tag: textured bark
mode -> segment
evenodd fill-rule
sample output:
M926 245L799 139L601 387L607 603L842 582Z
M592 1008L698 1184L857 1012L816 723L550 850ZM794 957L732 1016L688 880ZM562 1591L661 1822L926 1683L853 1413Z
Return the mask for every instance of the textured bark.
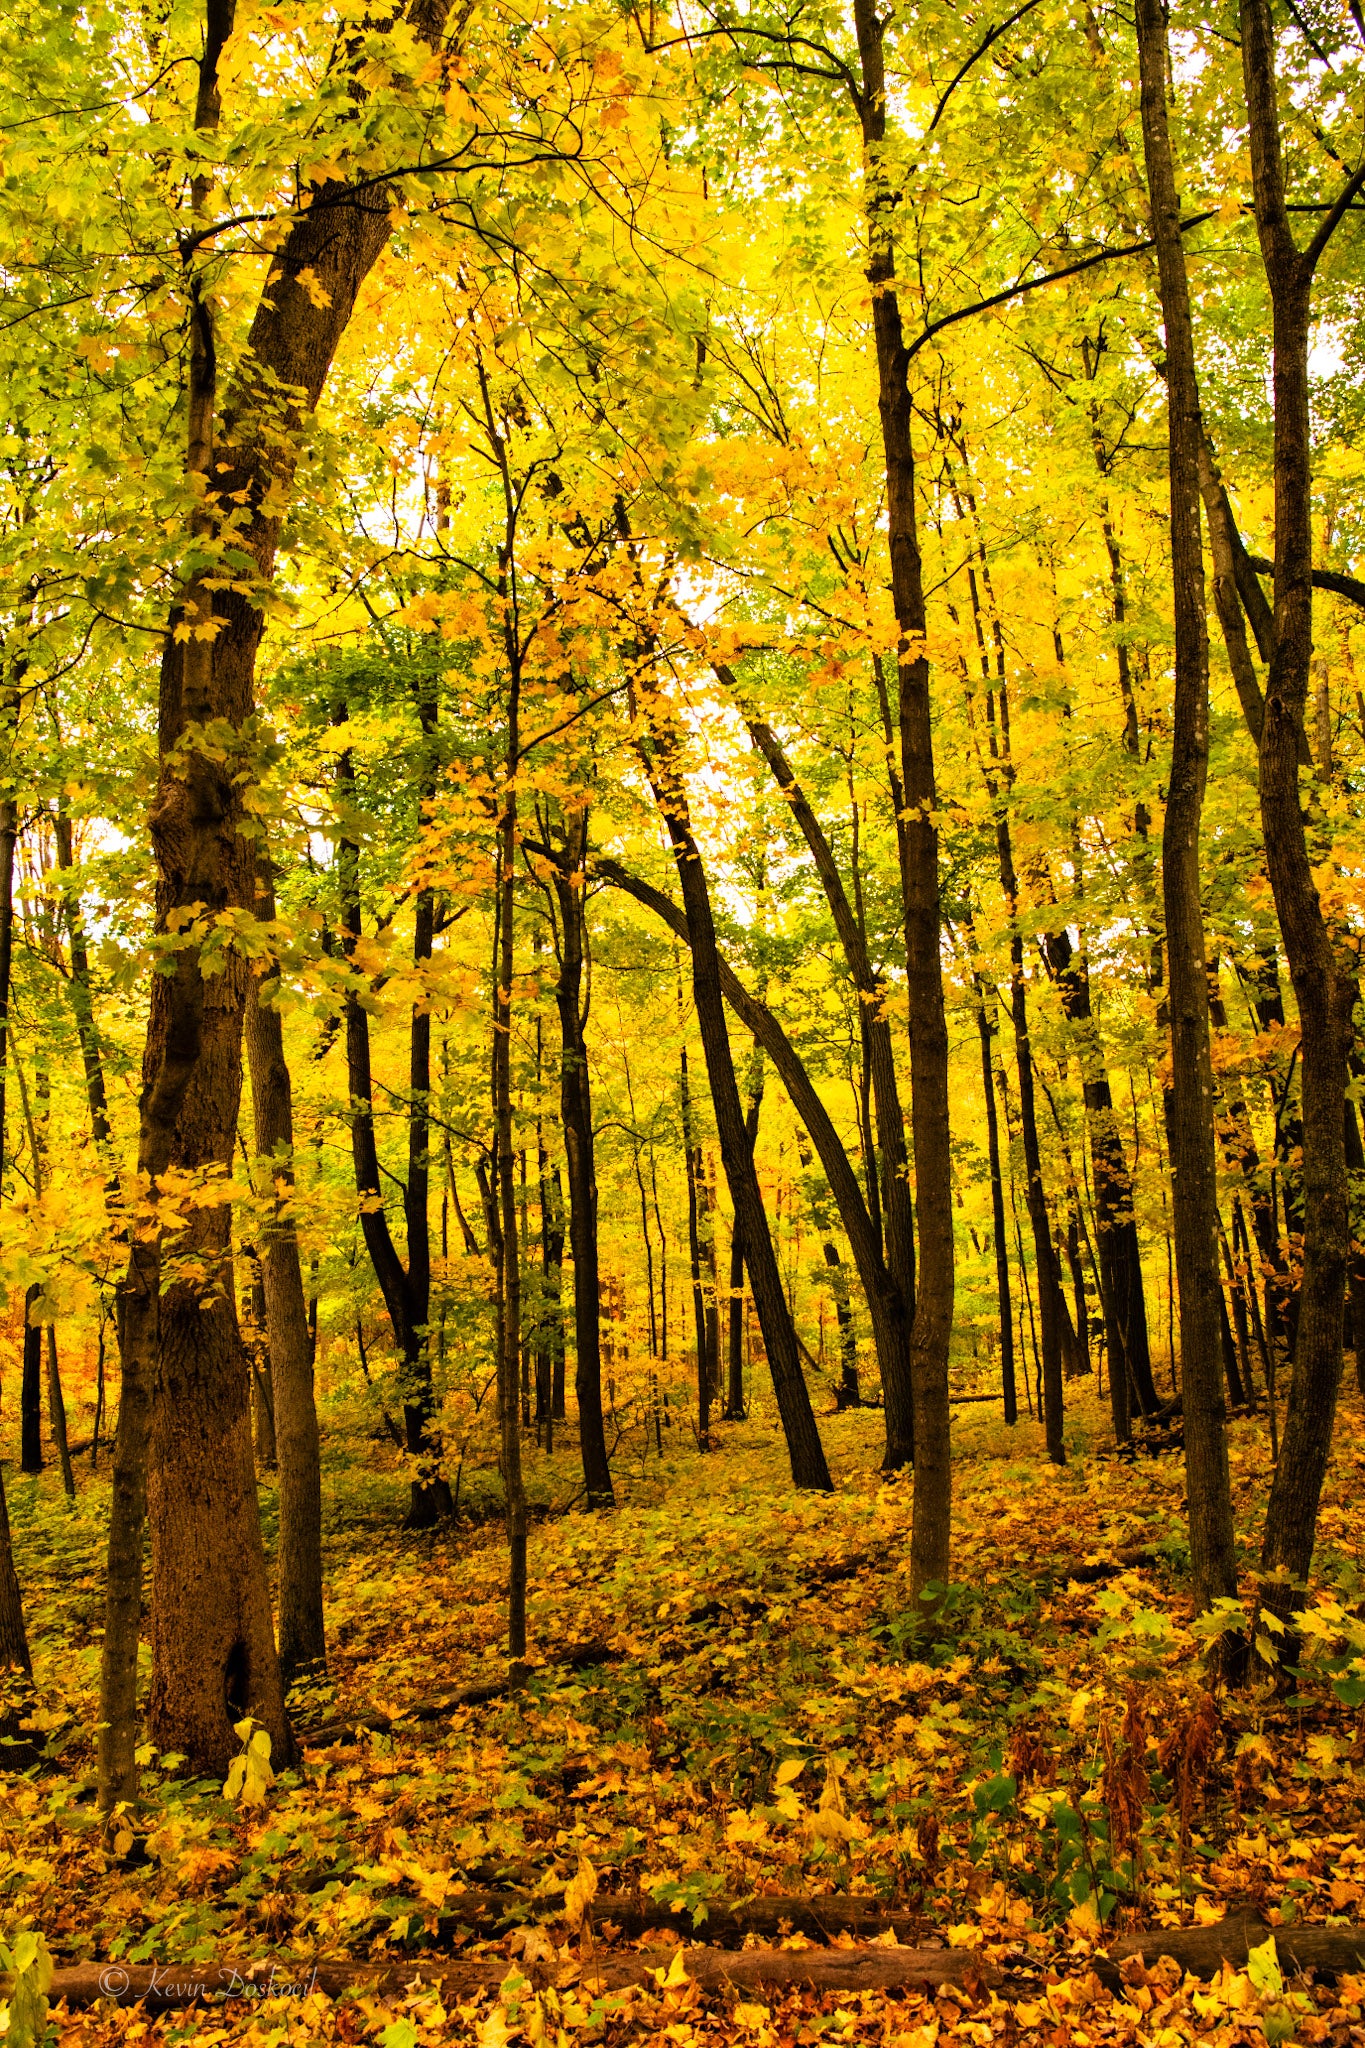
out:
M135 1245L124 1290L122 1392L110 1536L110 1570L101 1705L101 1795L105 1805L135 1789L135 1694L144 1497L152 1531L153 1681L148 1715L153 1739L205 1769L221 1769L237 1746L231 1722L245 1710L270 1731L278 1757L290 1752L250 1455L246 1365L229 1282L230 1227L227 1208L195 1210L180 1245L221 1281L208 1304L183 1282L162 1293L157 1243ZM220 508L233 508L233 544L268 584L306 420L314 408L363 283L391 232L387 194L333 180L316 187L273 255L248 335L244 373L218 424L212 312L192 255L187 258L191 348L186 471L205 480L194 534L210 539ZM157 924L162 934L182 926L196 904L206 919L255 904L253 843L237 830L242 801L233 766L180 743L195 726L241 730L252 713L255 657L264 618L252 595L192 581L181 594L163 656L157 792L149 820L158 873ZM247 973L242 956L229 952L212 978L201 974L197 930L180 928L172 973L153 976L140 1117L139 1169L153 1186L168 1167L228 1172L236 1128ZM218 61L232 27L232 0L209 0L195 126L218 126ZM444 0L424 0L409 16L418 35L433 42L444 24ZM191 181L195 216L207 209L211 171ZM217 637L200 637L212 617Z
M955 1289L947 1031L940 946L942 931L929 663L925 646L927 622L918 531L909 366L895 281L894 226L896 195L882 154L886 136L885 22L872 0L854 0L854 20L862 75L858 103L862 133L875 358L885 468L892 596L897 626L897 725L904 818L899 844L906 951L915 1188L919 1230L911 1351L916 1475L912 1510L911 1577L915 1594L950 1577L951 1491L948 1367Z
M111 1997L121 2004L145 2001L150 2012L180 2009L214 1997L258 1999L263 1996L305 1996L314 1989L336 1999L348 1990L376 1993L404 1991L419 1972L416 1961L387 1973L348 1963L286 1964L78 1965L55 1972L48 1998L76 2009ZM805 1987L820 1991L871 1992L968 1984L984 1987L1000 1980L999 1969L965 1950L880 1947L839 1950L759 1948L730 1951L695 1946L683 1950L683 1966L690 1981L706 1990L748 1989L778 1992ZM672 1957L668 1951L614 1953L600 1952L580 1971L584 1988L594 1994L637 1984L652 1989ZM496 1990L509 1973L506 1959L446 1962L430 1967L430 1982L450 2003L480 1990ZM559 1972L523 1963L521 1972L536 1989L554 1985Z
M321 1542L322 1506L319 1435L314 1392L313 1359L297 1236L290 1207L294 1188L292 1086L284 1049L282 1017L257 967L248 986L245 1031L251 1078L257 1170L274 1194L273 1213L265 1230L261 1260L279 1478L278 1609L279 1655L286 1685L305 1665L325 1669ZM265 921L275 917L274 889L267 862L261 861L258 913Z
M650 736L641 754L675 857L690 943L694 1005L706 1063L719 1144L734 1214L743 1239L758 1316L795 1482L798 1487L829 1490L831 1482L802 1367L746 1128L724 1013L719 958L706 874L692 828L670 711L655 698L637 698Z
M552 869L559 910L559 977L556 999L561 1029L561 1105L569 1201L569 1231L574 1270L575 1387L586 1495L589 1507L612 1507L614 1495L603 1424L595 1146L585 1032L589 997L584 975L587 809L568 813L565 820L563 860Z
M885 979L873 969L864 933L850 901L832 849L773 731L763 720L747 718L748 729L798 823L813 858L858 997L876 1112L880 1186L884 1193L887 1266L903 1301L913 1300L916 1286L913 1219L904 1121L896 1073ZM884 1384L886 1440L883 1470L896 1471L914 1462L914 1426L909 1347L892 1361L894 1369ZM734 692L739 688L729 671L719 671Z
M1282 1614L1292 1611L1311 1564L1321 1489L1330 1448L1342 1362L1343 1304L1350 1235L1343 1113L1354 985L1337 961L1313 876L1297 779L1312 652L1312 491L1308 364L1311 288L1318 257L1365 173L1354 174L1302 253L1294 241L1285 202L1276 86L1274 29L1267 0L1241 0L1240 25L1257 228L1272 304L1274 351L1274 644L1268 669L1261 749L1261 811L1268 870L1300 1016L1304 1210L1303 1267L1291 1383L1284 1435L1268 1501L1262 1566L1279 1580L1267 1599Z
M1165 903L1174 1111L1169 1124L1175 1252L1180 1308L1181 1376L1193 1591L1198 1609L1237 1593L1237 1570L1226 1437L1210 1020L1201 897L1200 834L1208 761L1208 652L1199 504L1198 457L1204 445L1184 252L1166 106L1168 64L1165 17L1160 0L1136 0L1144 146L1166 342L1171 546L1175 625L1175 675L1172 756L1163 834L1163 891Z

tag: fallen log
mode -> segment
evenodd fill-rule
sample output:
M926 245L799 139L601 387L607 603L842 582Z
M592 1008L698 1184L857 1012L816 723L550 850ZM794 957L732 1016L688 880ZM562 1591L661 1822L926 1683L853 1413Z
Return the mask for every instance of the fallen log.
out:
M1113 1559L1070 1567L1066 1574L1068 1581L1080 1584L1098 1583L1127 1571L1158 1561L1161 1555L1159 1546L1152 1544L1136 1544L1119 1549Z
M609 1926L630 1939L667 1928L716 1946L741 1943L748 1936L775 1939L796 1931L813 1940L826 1941L835 1935L923 1934L925 1918L873 1898L845 1894L803 1895L757 1895L741 1900L716 1899L694 1909L674 1907L645 1897L599 1893L591 1905L594 1925ZM560 1917L562 1894L472 1890L448 1895L436 1925L436 1940L444 1946L465 1931L495 1937L521 1924Z
M324 1723L296 1728L294 1732L302 1748L316 1748L356 1739L362 1732L387 1733L409 1723L427 1723L442 1720L464 1707L486 1703L521 1689L529 1672L481 1682L452 1694L418 1700L392 1714L356 1714L340 1716ZM559 1656L549 1659L543 1668L583 1669L615 1660L622 1654L603 1641L596 1640L571 1647Z
M332 1999L352 1990L381 1995L408 1991L419 1977L447 2003L481 1990L497 1990L515 1971L535 1990L580 1982L591 1995L632 1986L653 1987L669 1972L674 1954L655 1951L604 1953L584 1962L517 1964L498 1958L468 1958L430 1968L416 1961L378 1971L347 1962L196 1965L84 1963L55 1970L48 1995L51 2004L63 2002L72 2010L108 2000L123 2006L144 2003L152 2014L216 2000L302 1999L317 1991ZM860 1949L818 1950L686 1948L678 1951L687 1979L707 1990L756 1989L779 1992L794 1987L847 1991L936 1989L950 1983L970 1990L1000 1984L1001 1972L969 1950L880 1946Z
M1262 1945L1273 1933L1281 1969L1287 1974L1311 1969L1320 1975L1333 1976L1365 1969L1365 1925L1333 1927L1297 1925L1270 1927L1258 1915L1234 1915L1211 1925L1187 1928L1143 1930L1120 1938L1108 1950L1109 1959L1116 1964L1135 1956L1148 1963L1169 1955L1184 1971L1204 1979L1216 1976L1225 1960L1235 1968L1245 1968L1249 1949Z

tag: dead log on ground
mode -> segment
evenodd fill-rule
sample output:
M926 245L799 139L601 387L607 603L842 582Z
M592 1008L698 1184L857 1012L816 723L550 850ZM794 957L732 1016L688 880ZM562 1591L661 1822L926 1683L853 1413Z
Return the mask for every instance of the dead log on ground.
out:
M592 1903L592 1920L599 1927L611 1927L630 1939L665 1928L716 1946L738 1945L749 1935L776 1940L794 1931L821 1942L837 1935L871 1936L891 1932L899 1937L923 1935L925 1918L871 1897L844 1894L804 1895L758 1895L742 1900L714 1899L703 1909L675 1908L646 1897L599 1893ZM463 1931L494 1937L522 1924L559 1918L562 1894L472 1890L448 1895L436 1926L436 1940L444 1946Z
M1262 1945L1273 1933L1280 1965L1286 1975L1309 1969L1328 1977L1365 1969L1365 1925L1328 1927L1303 1925L1270 1927L1255 1915L1235 1915L1208 1926L1140 1931L1120 1938L1107 1951L1113 1964L1135 1956L1148 1963L1170 1955L1183 1970L1205 1979L1216 1976L1225 1960L1235 1968L1245 1968L1249 1948Z
M70 2009L93 2006L106 1998L124 2006L144 2002L153 2014L221 1999L303 1998L316 1990L333 1999L350 1989L377 1995L407 1991L419 1975L448 2003L481 1990L496 1990L517 1970L534 1990L578 1981L591 1996L632 1986L655 1987L673 1961L671 1952L603 1953L586 1963L518 1965L499 1958L467 1958L425 1969L419 1960L380 1971L336 1960L312 1964L134 1965L87 1963L56 1969L48 1995L53 2005L64 2000ZM1000 1984L1001 1973L969 1950L877 1948L793 1951L778 1949L726 1950L700 1946L679 1951L689 1980L708 1990L749 1989L777 1992L798 1987L837 1991L928 1990L950 1984L972 1989Z

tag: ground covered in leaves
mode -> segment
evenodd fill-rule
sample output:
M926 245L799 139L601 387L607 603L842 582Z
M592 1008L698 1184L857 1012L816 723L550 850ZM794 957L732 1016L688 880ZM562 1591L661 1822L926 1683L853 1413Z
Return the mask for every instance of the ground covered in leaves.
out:
M716 1451L620 1457L622 1505L611 1517L553 1510L575 1490L572 1455L536 1462L531 1675L524 1691L381 1735L312 1744L250 1804L152 1759L135 1837L121 1857L102 1845L91 1798L105 1485L85 1474L73 1509L50 1479L9 1481L17 1556L29 1608L48 1757L0 1794L0 1936L39 1929L56 1962L352 1959L411 1969L407 1995L288 1998L158 2018L110 2008L52 2019L61 2041L368 2042L399 2048L440 2041L565 2041L981 2043L1365 2042L1365 1980L1279 1982L1272 1960L1202 1985L1167 1961L1106 1989L1091 1959L1122 1926L1199 1922L1252 1906L1270 1922L1365 1920L1365 1417L1349 1392L1323 1514L1304 1659L1277 1693L1265 1655L1245 1693L1209 1698L1191 1620L1179 1455L1122 1463L1106 1452L1101 1415L1079 1410L1066 1469L1050 1468L1031 1424L1008 1432L981 1407L958 1410L954 1584L930 1621L908 1597L909 1482L876 1476L879 1417L865 1412L822 1422L838 1486L829 1498L794 1494L770 1417L724 1430ZM293 1696L300 1726L404 1706L502 1673L502 1533L495 1521L430 1537L399 1534L403 1482L370 1443L334 1435L329 1455L329 1676ZM611 1916L625 1898L699 1908L710 1898L828 1891L873 1894L923 1916L926 1936L973 1949L1005 1973L1001 1991L921 1995L795 1993L770 2003L703 1994L669 1969L678 1935L657 1931L658 1988L600 1996L593 1961L623 1939ZM510 1939L486 1945L451 1921L451 1895L503 1883L542 1902ZM1233 1477L1248 1566L1254 1558L1270 1463L1263 1422L1234 1424ZM423 1986L454 1953L505 1959L505 1987L448 2010ZM528 1995L520 1966L558 1956L558 1991ZM577 1670L555 1660L591 1641L602 1660Z

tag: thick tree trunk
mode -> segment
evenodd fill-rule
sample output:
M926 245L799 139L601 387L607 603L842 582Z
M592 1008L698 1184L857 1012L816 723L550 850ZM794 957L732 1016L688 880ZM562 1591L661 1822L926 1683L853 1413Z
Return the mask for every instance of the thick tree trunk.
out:
M603 1422L595 1148L586 1044L587 994L584 987L587 814L585 809L566 814L563 864L554 867L554 884L559 905L559 979L556 997L561 1029L561 1103L569 1200L569 1230L574 1269L575 1386L584 1477L588 1506L608 1508L615 1504Z
M1282 1616L1294 1609L1311 1564L1320 1496L1330 1449L1342 1360L1343 1306L1350 1237L1343 1111L1355 983L1339 967L1315 883L1297 781L1312 649L1312 492L1308 360L1311 285L1318 257L1365 173L1354 175L1302 254L1295 244L1285 203L1275 68L1275 33L1267 0L1240 0L1241 41L1258 234L1273 308L1274 479L1275 493L1274 642L1268 671L1260 758L1262 824L1270 879L1299 1010L1301 1033L1304 1216L1303 1265L1291 1385L1283 1439L1270 1493L1262 1556L1263 1568L1280 1579L1266 1599Z
M800 1356L749 1142L724 1013L719 959L706 874L693 832L669 708L642 694L636 699L650 733L650 746L641 745L644 764L674 851L690 942L694 1004L705 1057L720 1150L737 1225L741 1233L763 1339L790 1458L793 1481L799 1487L829 1490L832 1484L800 1363Z
M274 1212L265 1230L261 1263L279 1475L278 1610L280 1662L286 1685L304 1667L325 1668L321 1541L322 1507L319 1434L314 1393L313 1359L297 1236L290 1208L294 1187L292 1086L284 1049L281 1013L255 970L248 987L245 1029L250 1069L258 1172L274 1193ZM259 915L267 921L275 916L273 883L265 860L261 861Z
M897 625L897 722L905 825L898 836L906 946L914 1168L919 1228L915 1307L911 1335L915 1465L911 1559L913 1589L948 1583L950 1569L951 1485L948 1367L955 1289L947 1032L941 958L941 918L934 762L924 593L919 542L908 359L895 280L894 245L895 175L883 159L887 114L883 41L885 22L872 0L855 0L854 17L861 68L860 103L875 355L887 486L888 535L893 603Z
M110 1532L110 1570L101 1694L101 1801L106 1805L135 1791L136 1666L144 1503L152 1525L153 1677L149 1725L159 1747L185 1753L199 1769L221 1769L236 1747L231 1722L246 1710L272 1734L278 1759L290 1751L250 1457L245 1364L230 1284L216 1286L210 1306L184 1284L162 1293L157 1243L134 1244L124 1294L123 1379ZM163 657L159 784L149 823L158 866L158 929L183 926L172 973L153 976L140 1117L139 1169L152 1187L168 1167L227 1171L236 1132L247 972L233 952L210 979L199 972L200 918L254 906L252 842L237 830L242 800L228 767L195 749L178 758L187 730L242 727L251 714L255 657L264 619L252 596L192 581L181 595ZM231 538L268 584L302 436L363 283L392 229L383 191L333 181L317 189L274 253L244 353L248 371L216 434L212 312L192 255L186 256L191 338L187 472L204 480L195 540L213 542L219 505L246 509ZM209 0L195 123L203 131L218 125L218 65L232 28L232 0ZM231 1248L227 1209L194 1211L179 1246L222 1283ZM443 0L421 0L410 18L417 34L432 43L444 24ZM206 211L213 175L208 169L193 179L193 212Z
M21 1590L14 1562L11 1533L3 1477L0 1473L0 1671L18 1669L31 1676L32 1666L23 1612Z

